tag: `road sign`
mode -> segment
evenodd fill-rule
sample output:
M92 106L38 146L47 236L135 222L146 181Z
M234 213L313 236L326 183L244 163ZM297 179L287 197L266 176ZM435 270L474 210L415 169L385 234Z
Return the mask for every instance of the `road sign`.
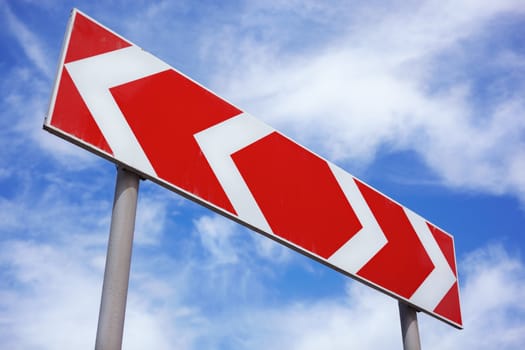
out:
M453 237L330 162L322 158L208 90L149 53L75 9L69 23L49 112L43 127L53 133L133 171L279 242L413 306L458 328L462 327Z

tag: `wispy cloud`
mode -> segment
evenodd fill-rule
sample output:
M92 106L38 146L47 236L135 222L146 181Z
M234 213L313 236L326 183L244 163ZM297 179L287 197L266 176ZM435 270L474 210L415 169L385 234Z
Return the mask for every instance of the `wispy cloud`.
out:
M10 166L28 159L21 159L20 155L29 149L33 150L34 154L44 152L67 169L84 169L97 163L98 158L78 147L72 147L70 143L42 131L43 122L46 115L52 88L51 80L42 77L36 73L37 67L26 64L11 67L3 73L3 78L0 82L0 106L2 110L2 117L0 121L0 164L5 163L4 167Z
M359 166L373 161L378 152L414 151L446 186L498 194L512 194L525 201L525 184L521 172L524 166L524 127L525 99L518 93L524 86L525 58L509 37L522 26L520 16L524 11L519 1L508 0L481 4L468 1L429 1L401 4L393 2L358 4L342 1L329 3L272 1L261 3L243 2L233 11L212 6L201 6L199 12L206 15L206 25L185 16L182 22L170 19L175 15L189 15L193 9L186 3L157 3L139 11L131 7L118 23L131 38L155 52L175 66L187 67L197 58L201 68L192 67L198 80L204 76L215 90L243 108L338 163L350 161ZM4 4L3 13L13 34L37 67L44 72L50 66L36 35ZM93 158L61 141L39 132L35 137L39 145L69 166L90 166ZM35 102L32 115L44 115L47 96ZM127 19L141 15L156 19L147 26Z
M166 231L166 227L168 211L168 204L170 199L151 191L145 193L142 191L137 210L137 216L136 220L134 241L136 244L147 245L157 245L160 243L162 236Z
M205 249L210 255L213 262L221 265L224 264L235 264L239 262L238 251L240 251L239 247L235 247L234 238L238 233L238 228L235 223L231 221L218 216L204 216L195 221L196 233L196 238L200 239L201 243Z
M358 283L348 282L346 292L341 291L337 297L316 299L296 299L291 302L274 302L271 285L263 286L265 270L257 269L257 274L251 277L269 296L247 306L241 298L253 299L252 290L240 288L240 282L235 265L221 265L228 290L235 291L235 297L220 292L221 285L206 282L216 270L203 274L198 267L202 260L188 261L167 255L153 264L143 259L135 260L129 299L124 344L130 349L150 348L169 349L175 346L182 349L214 348L219 349L265 349L269 347L302 350L325 348L336 349L358 348L363 349L390 348L401 344L397 306L394 300ZM96 258L104 252L103 246L93 250L78 249L79 240L67 243L38 243L13 239L0 244L2 275L0 290L0 341L14 349L31 348L50 349L93 346L102 276L102 269ZM419 314L422 342L425 349L458 349L475 347L481 349L518 349L525 341L522 322L525 317L525 265L519 257L512 256L499 246L488 246L466 256L460 263L462 267L462 293L465 330L459 331L423 314ZM194 295L222 295L211 303ZM162 272L160 262L174 270ZM249 293L240 298L238 292ZM235 307L240 302L244 307Z
M466 256L460 264L464 268L462 293L465 330L460 331L422 314L419 315L422 347L426 349L461 349L468 348L491 349L517 349L525 343L523 320L525 316L524 292L525 280L525 266L520 258L511 256L499 246L488 246ZM250 334L264 334L265 341L271 343L249 348L264 348L286 344L285 348L302 350L323 348L338 349L358 348L363 349L392 348L400 347L401 343L397 305L393 300L358 284L350 284L347 294L342 300L323 300L309 304L296 304L257 313L250 312L253 322L249 323L254 329ZM249 345L254 345L258 342L254 341ZM369 337L364 335L376 334Z
M1 299L0 334L2 345L11 349L51 349L61 344L66 348L85 348L91 346L96 328L100 283L97 278L100 274L90 263L94 257L87 254L76 254L83 251L75 250L75 254L65 246L50 245L27 241L2 241L0 248L0 263L2 267ZM60 324L60 331L56 326Z
M2 14L9 33L15 38L18 44L23 50L28 59L32 62L39 72L47 78L52 78L54 74L54 71L52 67L55 67L42 44L43 41L39 38L37 34L30 30L28 26L17 17L11 10L7 2L3 2L0 6L0 10Z
M509 28L509 19L524 11L519 1L504 1L490 4L426 1L404 6L387 3L384 10L353 4L334 18L329 14L325 19L334 19L333 23L321 20L332 5L310 12L308 6L298 9L277 1L264 6L246 7L237 24L211 30L203 41L209 55L221 68L217 69L213 85L231 100L237 102L247 110L331 158L340 161L350 160L367 163L373 160L379 150L414 150L447 186L465 188L499 194L514 194L525 201L525 183L519 175L523 163L525 99L518 93L525 85L523 63L524 58L512 43L504 40L510 31L519 29L524 22L514 21L514 27ZM312 22L312 29L292 26L290 30L281 23L281 13L301 15ZM501 75L488 77L473 67L485 67ZM315 33L320 27L326 31L321 40ZM498 69L486 66L496 57ZM312 42L304 40L312 34Z
M422 326L423 347L431 349L463 349L467 348L490 349L520 349L525 343L525 328L524 324L525 316L525 266L521 257L511 255L499 245L490 245L467 254L460 263L460 274L463 287L461 291L463 314L465 327L462 331L458 332L431 320L423 319Z
M263 259L271 261L275 263L287 263L291 258L290 251L279 244L267 238L263 237L248 230L230 220L217 215L211 216L203 216L195 221L195 238L199 239L205 250L209 255L213 264L246 264L251 265L255 264L254 260Z

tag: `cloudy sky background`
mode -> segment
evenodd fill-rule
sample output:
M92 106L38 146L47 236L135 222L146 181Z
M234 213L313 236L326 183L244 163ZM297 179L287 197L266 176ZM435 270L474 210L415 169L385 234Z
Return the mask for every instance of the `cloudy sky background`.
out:
M71 8L76 7L260 119L352 173L454 235L461 290L464 330L459 331L425 314L419 314L423 349L522 349L525 345L525 12L524 0L476 1L224 1L108 1L98 5L90 1L0 1L0 113L0 347L7 349L86 349L94 345L115 177L114 165L42 131L63 37ZM141 185L123 349L402 349L396 301L339 274L147 181Z

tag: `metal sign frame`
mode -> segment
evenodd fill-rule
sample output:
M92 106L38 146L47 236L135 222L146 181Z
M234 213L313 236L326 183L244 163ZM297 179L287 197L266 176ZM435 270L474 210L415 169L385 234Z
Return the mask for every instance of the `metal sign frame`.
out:
M64 72L68 72L73 76L84 69L78 65L87 59L81 59L65 62L71 40L75 19L80 16L118 39L128 44L131 48L113 51L129 52L146 62L142 77L160 72L169 71L192 86L202 90L206 94L211 94L234 109L238 108L219 97L211 91L178 71L78 10L74 8L67 28L47 118L44 123L44 129L58 136L137 174L142 178L150 180L286 246L323 264L397 299L418 311L422 311L457 328L462 328L461 318L454 320L422 305L420 301L436 296L416 295L417 291L409 297L387 288L379 282L363 277L355 266L363 267L370 260L387 244L388 240L382 233L386 230L378 222L378 215L370 209L372 199L378 196L394 209L401 212L417 235L415 239L423 246L433 267L425 282L431 274L435 280L448 273L448 280L454 278L451 290L457 297L457 307L459 312L459 292L453 238L450 234L423 219L419 216L383 194L375 190L313 152L302 147L294 141L239 109L239 115L200 131L196 132L193 136L207 157L208 161L225 192L253 192L252 188L245 187L224 189L232 184L227 182L232 173L225 173L231 170L230 158L226 161L209 156L217 146L216 140L225 140L224 136L238 131L243 135L236 145L225 145L221 142L219 147L237 161L243 160L237 153L271 135L279 142L305 154L315 160L316 164L323 164L339 186L355 215L359 216L358 222L366 219L359 232L366 231L367 236L362 235L358 243L352 238L355 244L375 244L378 248L371 258L367 256L354 246L342 253L338 250L327 258L323 252L310 250L298 243L297 238L290 239L281 234L276 234L264 220L265 216L250 216L254 210L246 209L246 214L240 215L167 180L131 157L123 158L87 141L73 132L66 131L54 124L54 115ZM438 257L443 271L436 271ZM236 179L243 181L243 177L235 172ZM251 199L250 206L261 204ZM102 129L102 121L96 120L97 125ZM124 128L130 126L123 122L119 127ZM150 72L148 64L156 66ZM352 256L348 257L347 251L355 252ZM73 79L73 87L77 88L75 81L76 75ZM130 82L121 81L117 86ZM445 253L443 246L448 247Z

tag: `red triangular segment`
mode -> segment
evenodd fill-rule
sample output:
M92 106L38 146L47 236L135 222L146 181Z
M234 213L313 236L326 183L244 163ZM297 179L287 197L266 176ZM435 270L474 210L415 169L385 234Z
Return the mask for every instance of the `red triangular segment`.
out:
M220 123L241 113L238 109L173 70L168 70L109 89L157 174L162 179L235 215L235 210L195 139L194 134Z
M410 297L433 270L434 266L419 238L402 207L372 188L359 181L355 180L362 194L388 241L386 245L366 264L359 270L357 274L382 287L406 298Z
M65 63L93 56L131 46L131 43L129 43L83 15L77 12L76 13L73 24L72 31L65 58Z
M112 151L103 135L78 91L66 69L64 68L62 73L55 104L51 120L51 125L69 134L74 136L99 149L113 155Z
M435 313L440 315L452 321L461 326L462 326L462 319L459 301L459 296L458 283L456 282L447 293L438 305L434 310Z
M427 224L434 238L438 244L455 276L457 276L455 260L454 251L454 243L452 237L448 235L436 227L429 223Z

